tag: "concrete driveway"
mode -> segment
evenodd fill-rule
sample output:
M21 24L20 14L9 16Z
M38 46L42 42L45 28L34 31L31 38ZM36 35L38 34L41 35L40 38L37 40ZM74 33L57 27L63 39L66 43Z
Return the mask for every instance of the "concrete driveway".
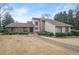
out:
M67 49L71 51L74 51L76 53L74 54L79 54L79 47L78 47L74 45L69 44L71 43L67 44L69 43L64 43L63 41L59 41L59 39L57 38L48 38L50 37L39 36L39 39L40 37L43 41L53 44L51 45L56 45L63 48ZM65 40L66 40L66 39L65 38Z

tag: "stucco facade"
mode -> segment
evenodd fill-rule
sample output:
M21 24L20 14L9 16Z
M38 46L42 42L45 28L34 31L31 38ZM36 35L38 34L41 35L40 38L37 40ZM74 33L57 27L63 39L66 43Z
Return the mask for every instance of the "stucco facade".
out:
M55 26L56 30L55 32L61 32L66 33L67 32L71 32L71 27L65 27L67 26L62 27L64 26L58 27L60 26Z
M45 22L45 31L50 32L56 33L55 32L55 25L52 24L48 22Z
M66 31L66 27L64 26L65 27L61 26L56 26L48 22L45 22L45 31L49 32L53 32L54 34L58 32L67 33L67 32L71 32L71 27L67 27L69 28L67 30L69 31Z

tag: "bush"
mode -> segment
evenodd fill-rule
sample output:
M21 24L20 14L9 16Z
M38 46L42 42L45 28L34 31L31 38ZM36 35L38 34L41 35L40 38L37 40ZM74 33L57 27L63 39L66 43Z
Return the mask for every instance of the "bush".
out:
M23 33L18 33L16 34L25 35L29 34L29 32L21 32Z
M42 31L44 32L38 32L38 35L49 36L54 36L54 34L50 32Z
M6 28L2 30L2 33L8 33L8 28L7 30Z
M73 35L72 32L69 32L64 34L67 36L72 36Z
M79 30L74 30L72 31L71 31L74 36L79 36Z
M50 33L50 36L54 36L54 33Z
M64 33L55 33L55 36L58 37L63 37L67 35Z
M26 32L19 33L15 32L4 32L3 35L14 35L18 34L23 35L28 35L30 33Z
M0 28L0 33L2 33L2 30Z

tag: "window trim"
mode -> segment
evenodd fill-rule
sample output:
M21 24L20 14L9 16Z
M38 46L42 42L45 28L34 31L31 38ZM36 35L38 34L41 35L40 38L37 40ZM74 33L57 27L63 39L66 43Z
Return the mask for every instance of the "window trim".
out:
M34 24L38 26L38 22L34 22L36 23Z

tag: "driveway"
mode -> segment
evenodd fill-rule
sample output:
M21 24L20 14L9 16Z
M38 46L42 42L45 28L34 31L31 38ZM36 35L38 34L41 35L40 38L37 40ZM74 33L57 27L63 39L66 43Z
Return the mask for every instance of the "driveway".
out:
M76 52L76 54L79 54L79 47L70 44L68 44L58 40L58 38L48 38L48 37L43 37L43 36L38 37L41 38L43 41L50 43L53 45L53 44L64 48ZM66 40L66 39L65 39ZM58 40L58 41L57 40Z

